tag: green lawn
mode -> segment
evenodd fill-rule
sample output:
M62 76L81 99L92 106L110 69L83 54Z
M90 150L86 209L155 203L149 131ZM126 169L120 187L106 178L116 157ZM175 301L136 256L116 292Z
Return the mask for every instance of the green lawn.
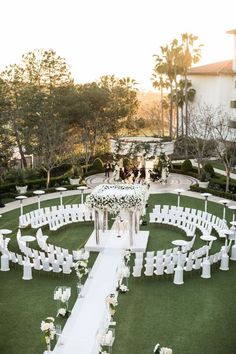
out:
M119 295L119 304L115 318L117 322L116 337L114 345L113 354L144 354L152 353L154 347L157 342L174 349L174 354L200 354L235 353L236 339L235 341L236 309L235 301L236 289L235 275L236 271L236 263L230 262L230 271L223 272L214 267L211 280L201 279L199 272L186 276L184 286L174 286L171 277L163 277L159 279L147 277L129 279L130 293ZM11 267L11 272L0 272L1 291L0 296L0 354L41 354L45 346L41 340L40 323L47 315L56 316L56 304L53 298L53 289L59 285L67 285L72 287L72 296L70 300L71 308L76 298L76 275L64 276L35 272L31 281L22 281L22 269L17 265ZM55 232L51 232L45 227L45 233L49 235L49 242L71 249L76 249L85 243L93 228L92 222L68 225ZM180 230L162 225L150 224L142 228L150 230L148 249L153 250L171 247L171 240L186 237ZM19 209L5 214L1 219L1 228L12 228L14 232L9 248L18 252L15 236L18 222ZM149 202L149 212L155 204L176 204L178 198L173 194L150 195ZM181 205L204 209L204 201L181 196ZM209 211L222 217L222 206L209 202ZM65 202L69 204L79 202L79 196L64 198ZM42 203L42 206L55 205L58 201L54 200ZM35 230L26 229L21 234L35 234ZM222 242L218 241L214 244L215 249L219 249ZM231 221L232 213L227 211L227 218ZM27 211L35 208L36 204L24 209ZM201 241L197 239L196 247L202 245ZM97 255L92 254L91 265Z

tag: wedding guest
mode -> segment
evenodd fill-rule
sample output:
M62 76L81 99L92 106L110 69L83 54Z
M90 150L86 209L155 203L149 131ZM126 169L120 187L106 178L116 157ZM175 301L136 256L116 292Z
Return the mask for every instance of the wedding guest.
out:
M146 176L146 171L144 166L142 166L141 170L140 168L139 181L142 185L145 180Z
M104 166L105 173L105 177L108 178L109 178L110 170L111 170L111 166L110 162L107 161Z

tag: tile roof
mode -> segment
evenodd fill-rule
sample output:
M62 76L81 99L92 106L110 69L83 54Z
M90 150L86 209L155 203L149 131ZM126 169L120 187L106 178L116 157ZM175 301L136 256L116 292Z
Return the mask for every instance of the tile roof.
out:
M219 74L230 75L235 74L236 76L236 72L232 69L233 64L233 60L226 60L220 62L214 63L196 67L193 67L188 70L188 75L221 75Z

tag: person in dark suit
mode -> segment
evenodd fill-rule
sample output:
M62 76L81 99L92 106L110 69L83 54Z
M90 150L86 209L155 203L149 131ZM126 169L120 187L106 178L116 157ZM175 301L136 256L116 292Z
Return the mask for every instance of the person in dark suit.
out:
M111 166L110 162L106 162L104 166L105 173L105 177L108 178L109 178L109 175L111 170Z
M142 168L140 170L140 176L139 174L140 183L143 183L145 181L146 175L146 171L144 166L142 166Z

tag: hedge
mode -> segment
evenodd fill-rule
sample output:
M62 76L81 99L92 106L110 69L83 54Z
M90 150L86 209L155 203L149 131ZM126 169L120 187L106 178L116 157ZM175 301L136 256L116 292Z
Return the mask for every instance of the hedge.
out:
M236 194L222 191L223 190L217 190L210 188L202 188L197 185L199 184L195 184L190 186L190 190L195 192L206 193L211 193L213 195L224 198L236 201Z

